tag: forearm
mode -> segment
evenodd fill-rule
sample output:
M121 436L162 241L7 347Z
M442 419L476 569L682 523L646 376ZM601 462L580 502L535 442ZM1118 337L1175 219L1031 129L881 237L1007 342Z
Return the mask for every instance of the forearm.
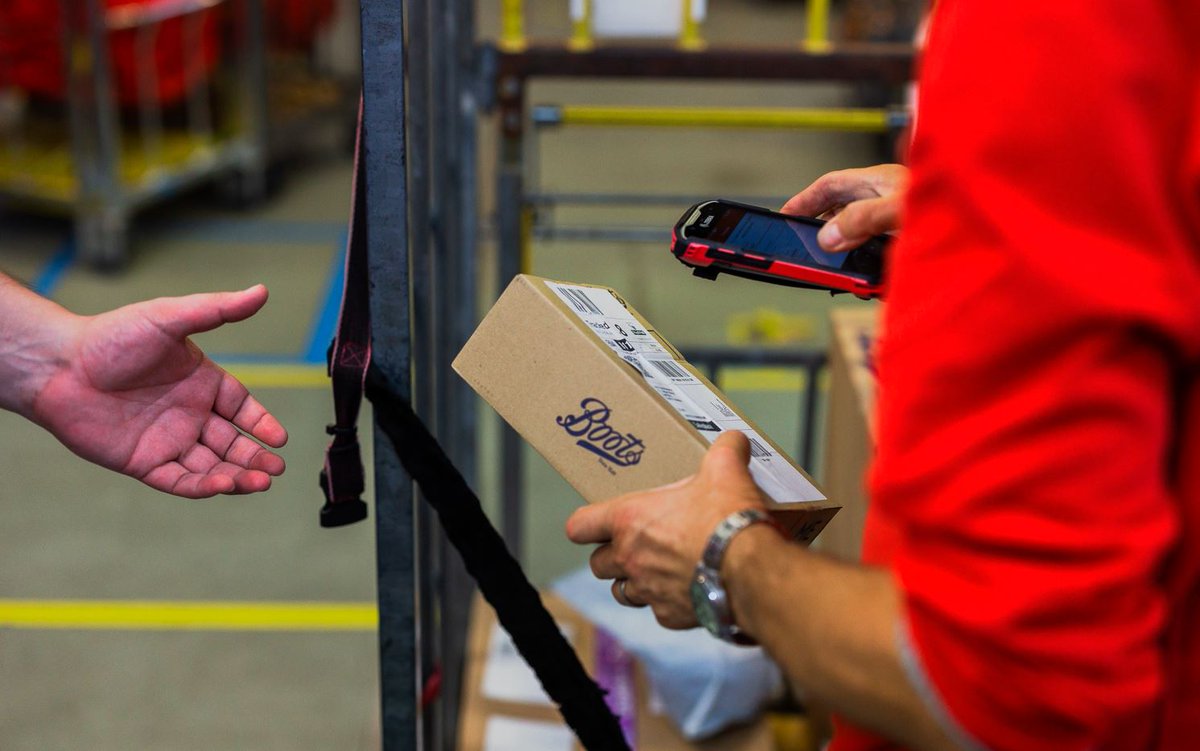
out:
M0 274L0 407L29 417L35 397L51 374L62 365L64 353L71 330L69 323L76 317L55 303L40 296L5 275Z
M821 703L855 722L915 749L954 749L912 687L902 667L896 635L901 612L900 594L887 571L841 563L788 543L765 526L747 530L730 545L722 570L738 623L761 642L792 682Z

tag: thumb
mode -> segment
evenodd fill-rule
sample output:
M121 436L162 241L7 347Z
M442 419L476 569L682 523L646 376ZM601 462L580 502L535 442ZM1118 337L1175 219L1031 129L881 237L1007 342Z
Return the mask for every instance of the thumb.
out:
M241 321L250 317L263 307L268 297L267 288L260 283L245 290L234 292L203 293L179 297L158 299L139 304L145 306L144 315L156 325L173 337L180 338L214 329L226 323Z
M899 228L901 200L897 194L883 197L855 201L846 205L841 212L823 226L818 235L818 240L821 246L829 251L846 251L858 246L874 235L890 232Z
M740 430L730 430L722 433L708 450L701 464L699 474L710 480L744 475L748 476L747 466L750 459L750 446L748 438Z

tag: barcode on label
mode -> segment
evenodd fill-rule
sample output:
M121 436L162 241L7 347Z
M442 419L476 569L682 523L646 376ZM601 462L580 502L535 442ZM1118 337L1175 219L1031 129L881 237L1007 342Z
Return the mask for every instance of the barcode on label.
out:
M752 457L765 458L772 456L774 452L768 447L763 444L757 439L753 437L749 437L751 455Z
M690 379L692 375L672 361L660 360L648 360L648 362L666 376L673 378Z
M562 287L561 290L566 296L569 302L575 310L581 313L590 313L596 315L602 315L601 309L590 299L586 293L581 290Z

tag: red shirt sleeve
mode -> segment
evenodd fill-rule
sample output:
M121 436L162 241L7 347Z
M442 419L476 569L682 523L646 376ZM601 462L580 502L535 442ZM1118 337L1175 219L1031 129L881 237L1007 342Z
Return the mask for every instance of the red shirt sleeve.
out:
M1174 362L1200 349L1200 230L1195 156L1198 132L1197 44L1200 28L1195 3L1074 0L1043 1L939 0L925 52L905 230L894 251L880 364L879 441L871 482L874 522L897 533L891 550L867 540L866 557L892 566L906 596L906 638L916 679L956 733L996 751L1065 751L1108 747L1114 737L1145 721L1163 691L1159 645L1167 607L1160 574L1178 536L1178 507L1166 480L1173 433L1172 386Z

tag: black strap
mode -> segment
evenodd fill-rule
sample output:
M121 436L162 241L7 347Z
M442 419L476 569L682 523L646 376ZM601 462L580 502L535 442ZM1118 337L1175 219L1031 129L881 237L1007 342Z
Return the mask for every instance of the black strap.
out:
M573 729L586 749L628 749L619 723L605 703L603 691L585 672L570 644L564 638L533 587L484 512L479 500L407 402L380 387L380 379L368 376L367 395L374 405L377 423L395 447L398 456L420 488L425 499L435 509L448 538L461 555L468 572L476 580L484 597L494 608L501 626L509 633L522 657L534 670L547 694L557 703L566 722Z
M394 447L402 464L421 490L421 494L437 514L447 536L518 649L587 751L627 751L629 747L618 721L605 702L603 690L591 679L528 579L483 510L479 500L406 400L387 389L371 370L364 171L361 164L362 120L360 111L351 225L347 248L346 281L337 335L330 349L330 374L332 378L336 421L327 429L333 436L320 477L327 501L321 511L321 526L339 526L366 518L366 507L360 497L363 490L363 473L355 424L364 390L374 405L375 420Z
M357 420L363 395L363 386L371 355L371 329L367 282L365 172L360 163L362 144L362 106L360 101L351 201L351 214L346 247L344 290L336 336L329 349L328 370L332 383L336 421L326 431L334 437L326 450L324 466L320 474L320 482L326 501L320 512L320 524L324 527L338 527L359 521L367 517L367 505L360 499L364 488L364 477L357 431Z

